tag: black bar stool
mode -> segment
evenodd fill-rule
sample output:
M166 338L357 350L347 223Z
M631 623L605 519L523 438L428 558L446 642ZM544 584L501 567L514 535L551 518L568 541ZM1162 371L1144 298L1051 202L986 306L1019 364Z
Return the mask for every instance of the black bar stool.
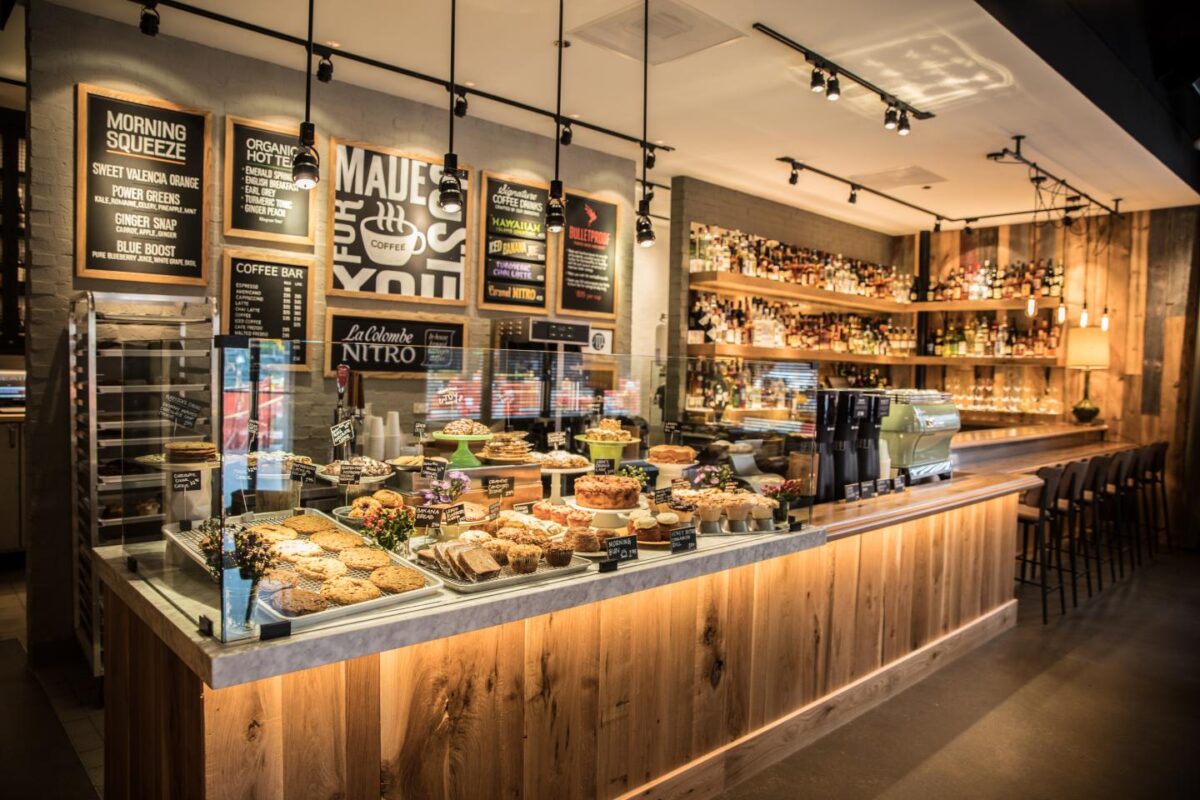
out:
M1016 558L1020 568L1019 573L1015 579L1018 583L1038 585L1041 593L1043 624L1048 624L1048 593L1057 590L1060 594L1061 613L1065 614L1066 608L1061 551L1059 544L1051 545L1053 516L1056 512L1059 485L1063 471L1056 467L1043 467L1037 471L1037 476L1044 482L1040 488L1027 491L1022 497L1022 503L1018 510L1018 519L1022 534L1021 549ZM1055 585L1050 585L1048 575L1051 565L1051 558L1055 557L1058 580ZM1038 576L1036 580L1026 578L1027 566ZM1030 539L1032 533L1033 544L1032 555L1030 551Z
M1103 564L1108 563L1111 582L1115 583L1117 579L1116 560L1113 540L1104 521L1101 503L1106 490L1107 478L1111 457L1101 455L1087 460L1087 468L1082 482L1081 507L1084 512L1080 521L1081 535L1090 538L1090 549L1096 565L1096 574L1098 590L1103 591Z
M1148 557L1152 558L1158 552L1158 541L1157 508L1151 496L1151 487L1152 481L1151 472L1156 452L1156 445L1150 444L1135 450L1134 463L1130 478L1132 486L1131 491L1135 494L1138 513L1137 517L1139 541L1144 538Z
M1166 472L1169 443L1165 441L1159 441L1151 445L1153 452L1149 473L1150 502L1155 512L1155 526L1153 534L1156 540L1160 533L1164 535L1169 550L1173 550L1174 538L1169 522L1169 514L1166 484Z
M1085 578L1087 597L1092 597L1092 582L1091 555L1087 537L1083 531L1083 494L1084 482L1088 468L1087 461L1070 462L1063 468L1058 487L1056 501L1051 516L1056 547L1062 548L1065 544L1068 561L1067 573L1071 576L1072 607L1078 607L1078 594L1077 581L1081 574Z
M1106 523L1116 549L1118 572L1123 580L1125 573L1125 553L1129 553L1129 566L1131 572L1140 566L1140 553L1137 547L1137 536L1135 527L1131 525L1130 512L1134 506L1128 489L1133 462L1134 451L1126 450L1113 455L1110 461L1104 490L1102 494L1101 513L1102 519Z

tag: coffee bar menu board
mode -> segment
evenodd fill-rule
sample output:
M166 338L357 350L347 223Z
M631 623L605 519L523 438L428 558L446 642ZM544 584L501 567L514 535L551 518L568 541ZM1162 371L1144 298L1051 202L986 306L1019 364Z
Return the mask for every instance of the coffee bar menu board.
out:
M287 362L294 367L311 367L308 361L308 348L304 343L310 338L312 290L311 280L312 260L237 250L225 250L222 283L222 318L223 332L258 339L283 340Z
M482 177L482 209L480 271L477 281L479 307L545 313L547 305L547 241L545 225L545 210L548 198L548 185L520 182L494 173L484 173Z
M326 351L324 370L327 377L335 377L338 364L346 364L351 370L363 372L368 377L395 378L417 378L444 371L462 372L464 365L464 350L467 346L467 318L462 316L327 308L325 321Z
M566 196L566 227L560 239L557 313L607 319L617 319L617 261L618 205L581 193L567 191Z
M81 84L77 88L76 190L76 274L81 277L183 285L206 285L207 179L211 152L208 142L211 113L165 101Z
M330 232L327 295L465 305L465 275L468 259L469 171L462 176L463 207L453 214L441 210L437 204L441 162L380 146L333 140L328 174L334 185L329 193Z
M314 242L316 192L296 189L292 177L292 159L298 146L298 127L290 127L227 116L225 128L224 163L224 235L311 246Z

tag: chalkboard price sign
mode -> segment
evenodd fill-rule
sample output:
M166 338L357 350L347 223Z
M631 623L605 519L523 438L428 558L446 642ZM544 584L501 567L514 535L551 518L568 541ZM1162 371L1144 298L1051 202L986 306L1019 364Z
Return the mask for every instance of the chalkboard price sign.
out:
M309 339L311 328L311 260L232 250L225 253L222 286L223 325L226 333L264 340L281 340L279 359L283 364L299 367L308 366L308 348L304 343Z
M316 470L316 465L308 463L303 463L297 462L292 464L290 472L291 480L296 481L302 484L315 482Z
M172 490L178 492L182 492L199 490L201 486L201 475L199 471L190 470L186 471L177 471L172 473Z
M892 490L892 484L890 480L886 479L877 479L875 483L877 494L881 496L883 495L890 494Z
M540 313L547 309L547 261L546 234L544 219L549 186L516 181L497 174L484 173L482 180L482 223L481 228L478 285L478 303L480 307Z
M350 485L357 484L361 478L362 472L362 464L343 463L340 467L338 485Z
M514 503L513 510L522 514L531 514L534 503L532 502L523 502L521 503Z
M514 493L514 487L515 479L512 477L490 477L485 479L486 483L486 495L490 498L500 498L512 496Z
M898 475L891 479L892 483L893 491L898 493L904 491L906 486L906 478L902 475Z
M326 345L325 372L328 377L335 376L334 365L343 364L370 377L393 378L425 377L430 373L450 371L458 372L463 369L463 350L467 345L467 318L458 316L420 313L379 312L327 308L325 326Z
M316 192L297 190L292 179L292 162L299 136L298 128L227 116L225 128L224 169L224 231L225 235L312 246L314 239Z
M666 504L670 502L672 498L673 489L670 486L665 488L657 489L653 490L653 500L656 505Z
M440 525L442 517L442 509L437 507L425 506L419 506L414 509L414 525L418 528L426 528Z
M876 497L876 484L872 481L861 482L860 491L860 497L863 499L870 499Z
M608 538L605 543L608 561L618 563L638 559L638 547L635 534L626 536Z
M204 405L197 401L179 395L171 394L163 398L160 408L160 416L177 425L181 425L186 428L195 428L199 415L204 411Z
M348 419L337 423L330 427L332 445L336 447L347 443L353 438L354 434L353 420Z
M678 528L670 531L670 553L675 554L685 552L693 551L697 549L697 542L696 531L693 525L688 527Z
M566 433L561 431L556 432L551 432L547 433L547 442L549 446L556 448L564 446L566 443Z
M600 458L594 460L594 475L610 475L614 474L614 459Z
M859 483L851 483L844 486L844 494L846 502L857 502L860 498Z
M462 503L457 503L444 509L443 518L444 525L453 525L458 523L462 520L464 513L464 507Z
M562 235L559 258L557 313L608 319L617 317L617 271L618 209L616 205L584 194L568 192L565 199L566 211L566 227Z
M207 180L211 151L209 145L210 113L157 99L80 84L77 97L76 274L81 277L183 285L207 285Z
M441 460L429 459L425 459L422 464L421 473L422 477L432 480L441 480L444 478L447 466L447 462Z

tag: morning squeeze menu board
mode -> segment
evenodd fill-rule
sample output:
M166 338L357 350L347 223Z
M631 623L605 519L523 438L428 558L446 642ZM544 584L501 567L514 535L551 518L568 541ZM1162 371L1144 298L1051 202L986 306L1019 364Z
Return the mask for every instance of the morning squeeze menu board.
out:
M82 277L190 285L207 284L206 241L209 113L164 101L80 84L77 91L76 274Z
M616 319L616 277L618 206L578 193L566 192L566 226L561 238L560 250L557 313L609 319Z
M465 305L465 274L467 259L469 192L469 173L462 177L463 205L457 212L445 212L437 206L441 165L436 160L418 157L385 147L333 140L331 166L329 265L326 292L330 295Z
M226 235L288 243L312 245L314 238L316 192L296 189L292 177L292 159L297 149L298 129L227 116L225 128L224 167L224 231Z
M260 339L283 340L284 358L294 367L309 367L307 348L303 343L309 339L311 328L311 260L248 251L226 250L222 280L222 322L226 333Z
M546 246L545 211L548 195L548 186L518 182L496 174L484 173L482 178L483 212L478 302L480 307L533 312L545 312L547 304L546 291L547 253Z

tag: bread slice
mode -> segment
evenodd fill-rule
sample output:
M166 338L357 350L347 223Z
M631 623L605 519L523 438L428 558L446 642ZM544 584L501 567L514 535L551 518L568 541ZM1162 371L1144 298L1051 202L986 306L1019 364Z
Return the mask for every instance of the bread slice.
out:
M491 554L481 547L476 546L471 548L458 551L457 556L460 567L474 580L478 581L496 577L500 572L500 567Z

